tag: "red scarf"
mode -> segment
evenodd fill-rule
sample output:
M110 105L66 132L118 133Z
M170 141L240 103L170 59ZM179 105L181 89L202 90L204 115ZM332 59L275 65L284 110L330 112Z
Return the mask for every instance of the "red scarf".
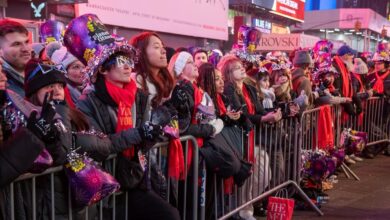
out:
M364 105L365 101L362 101L362 108L363 108L361 113L359 114L358 119L358 124L360 127L363 123L364 111L365 111L364 109ZM355 73L353 73L354 77L358 80L360 86L359 91L359 93L363 92L363 90L364 86L362 81L360 75L359 75Z
M378 72L375 73L376 81L373 87L373 90L377 91L378 93L383 94L384 92L384 82L383 82L387 77L390 73L390 71L387 71L387 72L380 76L379 76Z
M333 119L330 106L329 105L325 105L320 107L318 125L318 148L321 149L327 149L334 148L334 140L333 127L332 123ZM312 145L315 146L315 141ZM316 142L315 138L314 136L314 142L315 140Z
M219 94L217 94L217 103L220 115L225 115L227 112L227 110L222 98L223 97Z
M137 87L135 82L133 80L129 83L124 86L124 88L120 88L107 80L105 80L105 84L109 95L118 106L117 120L116 133L133 127L132 115L131 108L135 101ZM130 148L123 151L123 155L129 158L134 156L134 148Z
M255 113L255 108L251 100L245 84L244 84L242 88L242 91L245 103L246 103L248 111L249 114L254 115ZM254 162L254 132L252 129L249 133L249 139L248 137L249 144L248 161L252 163Z
M194 125L198 124L197 119L196 121L197 106L201 103L203 95L203 90L198 87L194 82L192 85L192 86L194 90L194 107L191 122L191 124L195 124ZM187 169L189 169L192 162L192 149L193 147L192 142L189 142L188 149L188 153L187 160L188 162ZM199 149L200 148L203 146L203 138L196 138Z
M71 96L70 92L67 86L65 86L64 91L65 100L69 106L69 107L74 109L75 108L75 104L72 99Z
M334 59L336 63L339 67L341 73L340 73L342 80L342 89L343 97L347 97L352 98L353 94L353 90L350 81L351 83L351 80L349 72L346 67L344 63L339 56L335 56ZM342 122L346 122L348 120L349 116L343 109L342 114Z
M346 67L345 65L339 56L335 56L334 59L335 61L339 67L341 73L342 83L343 83L342 88L342 92L344 97L347 97L352 98L353 93L351 84L351 80L349 72Z

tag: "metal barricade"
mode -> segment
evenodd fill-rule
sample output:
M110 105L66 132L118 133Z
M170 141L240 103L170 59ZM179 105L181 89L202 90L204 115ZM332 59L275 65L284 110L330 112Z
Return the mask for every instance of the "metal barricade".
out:
M150 178L151 168L151 161L162 171L163 177L167 178L167 196L166 200L177 207L181 208L180 212L183 219L204 219L204 196L201 202L198 201L198 175L199 151L196 139L191 136L186 136L179 138L183 143L183 148L185 167L187 167L187 157L190 147L189 142L192 142L192 165L186 174L184 180L179 183L183 185L184 190L180 191L172 185L178 182L167 177L167 166L169 162L167 151L169 142L163 142L155 144L149 152L154 151L154 155L156 156L156 160L149 160L148 172L146 172ZM10 205L9 216L11 220L17 219L17 212L21 211L16 208L15 204L20 197L16 198L15 193L16 188L30 188L32 192L18 191L18 195L23 196L23 199L32 198L24 202L31 203L31 209L26 218L36 220L37 218L37 210L40 205L37 199L37 189L47 186L38 186L36 182L41 182L42 178L46 183L48 180L49 187L45 189L50 195L45 202L50 202L49 212L45 213L46 218L52 219L56 219L56 214L55 182L58 175L64 175L62 166L50 168L39 174L32 174L28 173L21 176L2 190L10 191L6 199ZM120 191L100 201L92 206L84 208L81 212L77 209L77 213L81 213L83 219L123 219L130 219L132 214L128 212L127 203L128 205L128 193L125 191ZM114 177L116 173L116 155L110 155L104 163L102 167L111 167L109 171ZM65 218L74 219L76 210L72 209L72 203L69 185L66 181L68 188L67 211ZM177 199L173 202L171 196L173 194L172 189L176 189L175 195L177 195ZM189 195L196 195L191 197L191 204L187 204ZM191 210L190 216L187 212ZM81 219L79 214L78 219Z
M227 195L224 191L224 187L223 180L216 180L218 179L214 174L214 190L215 194L214 209L214 219L226 219L240 212L246 210L253 213L253 203L266 198L279 190L288 186L292 186L298 193L319 215L324 215L306 195L300 188L298 184L298 177L300 152L298 145L298 131L299 120L296 118L289 118L273 124L262 123L260 127L255 132L255 160L253 166L253 174L246 180L245 184L241 187L234 186L233 193ZM249 152L249 141L248 144L241 149L247 148L244 152Z

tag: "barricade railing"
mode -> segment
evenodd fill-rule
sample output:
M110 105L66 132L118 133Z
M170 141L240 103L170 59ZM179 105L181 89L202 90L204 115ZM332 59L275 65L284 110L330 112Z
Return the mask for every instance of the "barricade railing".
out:
M214 174L214 190L215 194L214 209L214 219L226 219L234 215L237 215L240 211L253 213L253 204L261 200L266 198L281 189L290 186L309 204L312 209L316 211L319 215L324 215L299 187L298 180L299 175L298 173L300 169L299 164L300 152L298 148L298 131L299 120L296 118L289 118L273 124L262 123L255 132L255 159L253 165L253 174L247 180L241 188L235 185L232 193L225 193L223 180L218 179ZM250 145L248 141L245 147L243 152L249 152Z
M108 197L89 207L86 207L82 210L74 210L72 206L72 199L69 185L66 178L63 185L68 187L68 195L62 195L66 199L67 209L67 213L57 213L56 194L56 186L58 175L64 175L62 166L50 168L43 172L38 174L27 173L20 176L7 187L4 188L6 194L3 202L10 205L5 214L10 220L18 219L19 215L24 215L29 219L38 219L37 215L38 209L42 209L42 202L46 204L51 203L44 214L48 219L55 219L61 214L61 218L74 219L77 213L77 219L131 219L131 213L128 213L128 193L125 191L120 191ZM154 145L148 153L155 155L154 159L148 160L148 176L150 179L151 171L151 164L154 163L162 172L162 177L167 179L166 196L166 200L178 209L183 219L204 219L204 196L199 198L203 201L198 202L198 178L199 172L198 168L199 158L199 151L196 139L191 136L184 136L180 138L183 145L185 167L187 167L187 157L190 147L192 146L192 165L186 174L185 178L181 181L173 180L167 177L167 170L169 161L167 151L169 142L161 142ZM110 155L103 163L102 167L109 167L108 171L115 177L116 171L116 155ZM16 200L20 200L22 195L24 204L31 204L31 207L27 207L21 214ZM49 186L38 185L43 181L49 184ZM47 193L42 198L42 187L47 187L43 190ZM176 187L179 185L183 186L181 190ZM171 197L176 194L176 199ZM38 197L40 201L37 201Z
M299 187L301 176L300 170L302 166L301 155L303 150L317 150L319 146L319 132L321 131L319 122L321 107L304 111L300 118L286 118L275 124L262 123L255 131L255 138L253 173L246 181L242 187L234 186L232 192L226 194L223 180L214 175L207 177L212 179L214 189L213 214L213 219L226 219L245 210L253 211L253 203L263 199L288 186L292 186L298 193L319 215L324 215ZM177 181L167 178L168 156L168 142L157 143L148 153L150 158L149 163L157 166L167 180L166 195L165 199L171 204L179 209L182 219L205 219L206 211L206 191L206 174L205 161L199 162L199 149L195 138L191 136L185 136L180 138L183 143L185 167L187 167L187 157L191 141L193 148L191 168L183 181ZM384 119L383 114L385 103L383 98L374 97L367 100L363 105L364 116L349 117L348 120L343 120L342 106L338 105L330 106L331 127L333 134L333 141L335 146L339 145L341 131L345 128L350 128L368 133L368 146L389 141L390 131L390 117ZM57 213L55 200L56 179L62 172L62 166L50 168L39 174L24 174L8 186L9 197L5 200L10 204L9 219L17 219L18 211L15 204L20 197L25 195L31 205L29 212L31 219L37 219L37 208L41 204L37 204L37 186L41 187L42 178L50 185L46 186L49 193L44 199L51 204L46 214L52 219L56 218ZM128 211L128 192L121 191L84 210L77 210L77 214L84 216L84 219L127 219L132 216ZM115 176L116 172L116 156L112 155L103 163L103 167L110 167L108 171ZM67 211L66 218L73 219L76 212L72 208L70 189L68 187ZM243 155L247 155L251 145L247 140L247 144L240 147ZM248 136L243 131L242 144ZM149 178L152 172L149 164L147 173ZM28 187L31 191L20 191ZM15 189L19 194L15 196Z

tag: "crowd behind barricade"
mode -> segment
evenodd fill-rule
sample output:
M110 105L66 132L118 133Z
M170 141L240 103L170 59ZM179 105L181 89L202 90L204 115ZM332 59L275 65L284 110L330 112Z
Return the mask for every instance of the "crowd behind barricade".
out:
M390 105L390 50L386 44L379 44L375 55L359 54L345 44L332 55L333 47L331 41L321 40L310 49L298 49L288 54L278 51L262 55L238 46L224 56L218 49L209 51L199 48L168 48L155 32L143 32L128 40L110 34L96 15L88 14L72 19L62 37L52 42L30 44L27 29L18 22L6 19L0 20L0 47L1 51L0 80L1 129L0 166L0 219L52 219L68 219L71 214L74 219L96 219L104 209L104 219L179 219L191 219L195 211L182 204L190 204L197 195L185 192L196 187L204 201L206 220L222 216L217 204L224 203L215 196L220 188L211 176L222 182L225 195L233 194L234 188L244 186L249 192L239 195L240 202L254 200L252 191L256 190L258 195L293 177L291 173L293 153L286 153L286 147L298 142L298 131L289 128L302 125L301 116L311 109L320 108L316 150L330 151L334 148L334 138L326 128L333 126L330 105L340 106L342 124L350 118L364 118L366 102L373 96L385 99L383 109L376 109L384 123L388 122ZM350 165L365 158L373 158L380 153L390 154L390 145L384 142L357 152L350 152L342 159ZM233 218L254 219L254 215L267 207L258 202L242 208ZM63 170L56 172L50 177L43 175L33 181L16 179L24 173L41 173L50 167L62 166ZM268 139L275 133L281 138L278 145ZM195 141L181 142L180 136L193 136ZM153 148L155 143L167 142L166 149ZM288 121L296 124L288 128L277 125ZM112 163L104 162L111 155L116 155ZM382 130L383 139L390 138ZM116 205L116 210L111 209L113 200ZM261 179L263 188L256 187ZM261 130L266 125L269 131Z

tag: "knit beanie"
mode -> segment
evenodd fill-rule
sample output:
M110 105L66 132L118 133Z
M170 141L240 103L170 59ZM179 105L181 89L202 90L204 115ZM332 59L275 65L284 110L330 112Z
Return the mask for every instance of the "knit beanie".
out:
M56 42L52 42L48 44L46 48L46 53L50 60L56 64L63 64L65 68L66 69L67 69L69 65L78 60L77 59L77 58L72 55L72 54L68 52L66 47L62 46L60 43Z
M337 52L337 55L342 56L344 56L346 54L354 54L354 52L352 48L351 49L348 45L344 45L340 47Z
M190 53L183 51L173 56L169 64L168 68L172 74L173 72L177 78L182 72L189 58L192 58L192 56Z
M308 52L304 50L299 50L301 51L296 51L295 54L293 61L294 66L296 64L311 64L313 62L309 53L310 52Z
M55 66L43 64L38 59L31 59L27 64L25 70L24 88L26 97L30 97L32 95L40 89L45 86L56 83L62 83L65 87L66 81L64 74L61 70L56 69Z
M38 57L43 50L44 48L45 50L45 45L42 43L34 43L31 45L34 52Z
M354 61L354 71L352 72L359 74L367 74L368 72L368 68L365 62L360 58L355 58Z

